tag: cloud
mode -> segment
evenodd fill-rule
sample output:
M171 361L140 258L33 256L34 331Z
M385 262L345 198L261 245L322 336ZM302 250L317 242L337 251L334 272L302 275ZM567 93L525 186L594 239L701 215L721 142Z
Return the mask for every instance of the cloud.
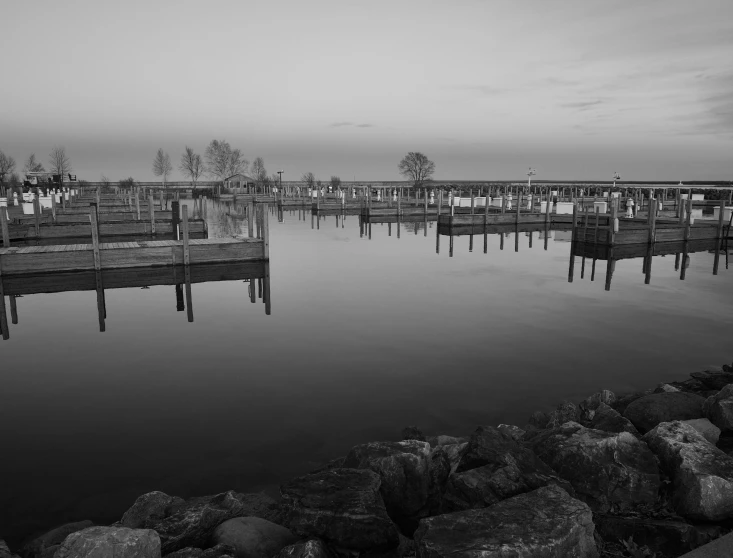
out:
M356 124L352 122L346 121L337 122L330 124L330 127L348 127L367 128L374 127L374 125L368 123Z
M588 110L593 107L598 106L604 102L601 100L594 100L592 101L585 101L566 103L562 103L560 106L564 108L568 108L575 109L582 111L584 110Z

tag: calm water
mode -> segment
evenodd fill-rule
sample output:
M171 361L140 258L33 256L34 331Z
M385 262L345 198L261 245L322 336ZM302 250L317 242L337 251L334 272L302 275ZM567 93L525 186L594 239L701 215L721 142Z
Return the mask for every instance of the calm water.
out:
M547 242L520 232L516 253L514 236L488 235L486 254L483 235L475 237L471 253L469 236L456 237L450 258L448 237L440 237L440 254L436 253L436 224L403 226L373 225L371 235L360 236L359 217L328 217L317 223L296 211L270 216L272 313L268 316L260 298L254 305L242 279L192 284L193 323L189 323L173 285L106 290L106 333L99 333L96 291L27 295L17 300L19 324L10 326L11 339L0 343L2 370L0 392L0 537L13 541L58 523L74 520L115 521L139 494L156 489L185 497L227 490L276 492L279 483L347 452L353 444L380 439L395 439L404 425L416 424L429 434L467 435L479 424L524 423L533 410L549 409L565 399L578 401L601 387L619 391L645 389L665 380L681 379L705 365L733 361L730 338L733 321L733 273L722 258L719 275L712 276L713 254L692 253L684 282L674 268L674 255L653 258L650 284L645 285L641 258L616 262L611 291L604 291L606 263L599 261L593 283L587 260L585 279L580 279L581 258L576 258L574 282L568 283L570 244L561 232ZM211 235L246 232L246 222L222 216L238 209L209 202L207 213Z

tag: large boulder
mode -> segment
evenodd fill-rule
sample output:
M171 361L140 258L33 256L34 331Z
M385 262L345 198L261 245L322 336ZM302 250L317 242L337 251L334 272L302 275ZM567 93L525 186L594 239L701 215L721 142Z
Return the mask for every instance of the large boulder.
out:
M162 550L164 554L188 547L206 547L214 527L233 517L253 516L277 523L282 523L284 518L283 510L275 500L261 493L243 494L230 491L216 495L192 498L165 511L164 517L160 516L158 507L152 505L150 515L139 517L138 521L142 521L142 527L156 530L160 535Z
M21 549L22 555L26 558L53 558L60 545L66 538L70 534L87 528L93 526L93 522L88 520L70 523L55 528L47 532L28 543Z
M236 558L236 552L234 548L228 545L219 544L215 546L207 549L187 547L166 555L164 558Z
M661 463L672 479L674 488L673 501L677 513L693 520L716 521L733 518L733 459L711 444L693 427L680 421L661 423L642 438L658 457Z
M157 533L149 529L131 529L123 527L91 527L72 533L62 543L56 553L54 558L161 558L161 542Z
M705 437L707 441L714 445L716 445L720 439L721 429L714 425L706 417L701 419L696 419L681 421L693 427Z
M340 468L328 470L299 477L281 486L281 493L287 509L286 525L295 533L304 537L317 537L343 548L357 550L380 548L387 549L399 545L398 529L388 515L379 489L381 483L379 474L367 469Z
M587 505L571 497L560 487L548 486L513 497L487 508L445 514L423 519L415 535L418 558L505 558L509 557L534 558L594 558L598 556L594 538L594 528L591 511Z
M688 552L717 538L724 532L721 526L708 524L696 525L690 524L680 519L660 519L641 517L626 517L603 514L594 514L593 518L597 532L606 542L615 543L620 540L628 541L630 539L639 547L647 546L651 551L663 556L678 556L683 552Z
M601 402L593 409L586 409L583 413L583 419L579 422L584 426L594 429L609 432L628 432L636 436L641 435L630 421L608 405Z
M655 502L660 485L660 477L656 460L647 446L633 435L627 432L614 433L586 428L577 423L569 422L557 428L543 432L531 440L532 447L539 458L550 466L564 479L570 482L579 497L590 504L595 510L604 511L615 505L622 508L636 504L651 504Z
M380 492L389 515L400 527L411 532L417 525L416 519L428 515L428 499L431 491L430 480L430 466L431 448L427 442L415 440L406 440L399 442L375 442L358 445L352 448L345 459L343 468L370 469L380 476Z
M18 555L12 553L7 545L4 540L0 539L0 558L19 558Z
M691 373L690 376L702 383L709 389L714 390L722 390L727 384L733 384L733 371L711 366L704 371L700 372Z
M648 395L637 399L630 403L623 414L624 417L628 418L641 433L646 433L658 424L675 420L683 420L704 418L703 408L704 398L696 394L681 392L665 392Z
M332 558L333 554L323 542L317 539L312 539L310 540L290 545L282 549L279 553L276 558Z
M159 520L164 518L171 513L174 508L183 506L185 502L182 498L171 496L159 491L154 491L142 495L138 497L131 507L124 513L120 522L122 526L134 529L144 527L146 522Z
M440 435L436 436L430 436L426 437L426 441L433 447L439 446L461 444L467 442L467 439L462 437L457 437L446 435Z
M717 394L706 399L703 406L705 416L722 431L733 431L733 384L728 384L721 389Z
M411 440L426 441L425 437L421 430L416 426L406 426L402 431L401 436L402 440Z
M235 549L237 558L270 558L276 555L285 547L296 542L300 539L288 529L282 526L257 517L238 517L226 521L218 526L214 531L211 539L213 543L228 545Z
M572 487L564 481L529 449L516 441L509 432L488 426L478 428L471 437L454 473L449 477L443 498L443 512L464 510L488 506L510 497L551 484L560 485L572 492Z

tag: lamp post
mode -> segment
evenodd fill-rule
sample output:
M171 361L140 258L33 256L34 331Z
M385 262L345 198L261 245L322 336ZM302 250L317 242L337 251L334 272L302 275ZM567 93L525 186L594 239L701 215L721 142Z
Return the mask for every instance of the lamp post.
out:
M528 187L531 187L531 176L536 175L536 170L530 167L527 173L528 179Z

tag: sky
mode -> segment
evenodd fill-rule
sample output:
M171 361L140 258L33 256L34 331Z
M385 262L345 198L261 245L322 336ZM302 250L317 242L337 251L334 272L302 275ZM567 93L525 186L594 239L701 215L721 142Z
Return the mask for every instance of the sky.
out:
M398 162L409 151L422 151L437 165L434 178L444 180L516 180L525 178L528 167L536 168L536 179L610 180L615 171L625 180L733 180L733 0L556 0L352 1L346 0L278 1L39 1L9 2L4 6L0 42L4 68L0 110L0 150L16 159L19 168L33 151L45 163L53 146L64 145L79 179L154 180L152 162L158 147L169 153L176 169L170 179L183 180L177 166L186 145L201 153L212 139L225 139L251 160L261 155L270 173L283 169L283 180L295 180L308 171L325 180L336 174L344 180L399 180Z

